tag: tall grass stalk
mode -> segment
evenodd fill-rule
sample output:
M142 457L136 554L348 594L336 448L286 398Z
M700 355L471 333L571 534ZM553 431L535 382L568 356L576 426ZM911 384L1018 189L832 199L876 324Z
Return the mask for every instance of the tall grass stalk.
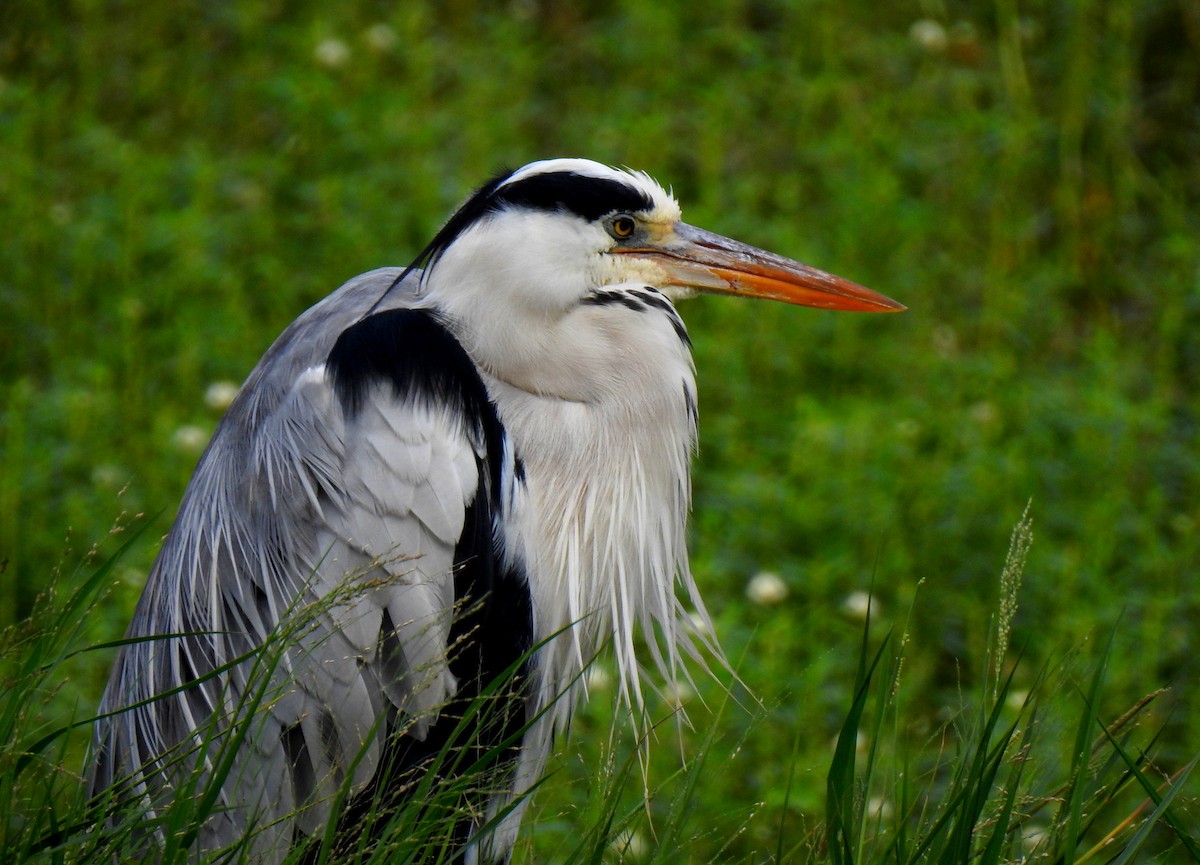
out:
M1006 559L1001 573L997 613L995 618L993 644L989 650L992 660L994 680L993 700L998 699L1003 675L1003 665L1008 652L1013 620L1018 609L1018 598L1025 566L1033 540L1031 510L1032 504L1030 500L1013 530Z

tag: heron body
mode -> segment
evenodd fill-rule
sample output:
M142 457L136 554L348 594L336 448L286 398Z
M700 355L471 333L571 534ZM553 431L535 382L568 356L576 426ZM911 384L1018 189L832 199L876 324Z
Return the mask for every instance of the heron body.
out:
M649 177L583 160L549 160L504 173L472 194L409 269L382 269L357 277L300 316L259 361L209 443L150 575L106 690L95 735L92 790L119 789L153 815L186 789L185 776L221 772L218 801L192 844L197 853L229 846L248 834L252 862L280 862L297 841L320 836L334 807L358 808L394 771L440 771L435 755L461 731L466 705L501 676L510 679L496 713L469 730L478 749L509 743L486 792L465 808L452 841L467 864L507 862L526 800L578 698L582 671L604 644L612 643L624 697L637 707L644 691L634 641L642 634L659 674L670 678L685 656L698 654L688 617L706 614L688 568L685 535L697 424L696 384L687 333L673 303L698 291L744 294L832 308L886 312L900 305L844 280L682 223L677 202ZM251 658L274 641L282 645L262 701L248 700L255 683ZM227 747L236 716L255 710L235 748ZM286 626L305 604L317 604L312 619L292 632Z

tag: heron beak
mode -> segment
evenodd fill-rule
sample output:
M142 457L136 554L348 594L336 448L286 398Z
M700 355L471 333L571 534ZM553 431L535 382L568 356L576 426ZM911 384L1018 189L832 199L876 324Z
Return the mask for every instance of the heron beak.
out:
M893 312L905 310L905 306L885 296L837 276L784 257L684 223L678 223L661 245L621 248L613 251L643 258L666 271L665 285L684 287L699 291L769 299L805 306L837 310L871 312Z

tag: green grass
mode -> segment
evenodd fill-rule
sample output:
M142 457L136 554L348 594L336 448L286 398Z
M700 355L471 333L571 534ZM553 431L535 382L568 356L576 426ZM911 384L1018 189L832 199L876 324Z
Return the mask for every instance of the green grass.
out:
M1118 750L1079 751L1132 705L1159 689L1118 743L1132 761L1154 739L1147 787L1183 771L1200 749L1200 336L1200 45L1193 6L1168 0L974 5L799 2L555 4L226 3L9 0L0 6L0 581L0 624L9 625L0 683L26 682L27 634L66 628L75 649L118 639L198 452L220 415L204 402L210 384L241 380L270 341L299 311L357 272L410 260L461 196L498 167L552 155L580 155L645 169L674 188L690 221L828 268L909 304L904 316L860 317L706 298L683 307L697 349L702 419L693 540L694 567L727 650L754 697L701 680L681 746L670 722L650 750L648 809L632 742L607 745L613 708L599 689L537 801L523 861L597 861L608 832L576 833L577 821L632 832L659 861L758 862L822 858L830 762L854 699L861 663L891 631L858 725L867 749L843 784L852 849L873 860L916 849L918 835L860 807L873 799L938 819L917 791L950 791L974 744L1002 742L1018 717L996 689L1038 695L1017 729L1036 731L1032 762L999 766L986 818L1000 820L1011 788L1015 820L1042 794L1049 801L1023 824L1061 840L1080 827L1079 860L1122 818L1097 816L1096 787L1073 780L1086 759L1114 777L1129 770ZM3 710L32 741L95 708L112 651L70 655L28 700L7 686ZM994 677L997 582L1009 533L1030 500L1037 525L1007 643L1021 661ZM55 579L62 599L121 543L108 530L165 511L105 576L88 614L27 621ZM1167 819L1128 826L1118 845L1140 834L1139 859L1190 860ZM82 762L76 738L47 745L38 762L60 797ZM1185 828L1200 824L1195 776L1160 794ZM745 586L760 570L779 574L789 594L768 607L747 599ZM869 649L849 596L870 591L875 601ZM1131 813L1146 793L1135 773L1111 813ZM1017 856L1017 846L988 853L994 822L975 836L979 858ZM942 48L909 32L919 18L942 24ZM687 854L660 853L654 838L676 839Z
M1025 695L1012 690L1019 664L1004 654L1006 615L1002 611L990 622L989 660L976 693L960 695L945 720L918 742L904 705L908 634L892 634L873 646L869 621L863 627L849 708L840 724L826 774L825 821L797 830L781 819L767 848L744 850L743 840L766 807L731 806L714 816L704 812L715 778L732 778L738 756L773 722L769 709L734 707L736 689L726 689L708 708L721 723L732 713L750 715L756 726L727 752L725 723L676 728L687 753L675 768L657 770L660 744L623 742L630 730L617 724L593 741L593 760L580 784L561 770L550 776L517 861L672 863L682 861L877 863L995 863L1032 859L1051 862L1136 861L1146 853L1160 859L1164 845L1182 860L1200 861L1200 837L1181 798L1200 754L1168 776L1159 758L1161 727L1148 719L1148 708L1162 693L1150 694L1113 723L1099 716L1113 640L1109 640L1083 690L1057 700L1059 689L1072 690L1079 659L1044 667ZM141 856L148 832L166 839L153 861L191 862L188 847L206 817L219 807L216 793L237 765L254 717L278 697L276 670L285 651L345 594L293 609L262 649L247 657L249 683L233 724L202 731L197 748L170 756L179 791L150 819L117 796L90 800L69 759L89 734L91 714L77 708L63 717L58 687L77 658L113 648L84 645L79 622L95 610L119 557L139 541L136 531L112 559L63 579L40 601L26 623L5 633L6 698L0 706L0 781L7 794L0 808L0 845L12 862L84 863ZM478 754L449 744L434 758L433 767L454 767L447 781L436 771L402 781L409 789L398 807L378 798L360 819L365 832L332 857L326 845L316 862L449 862L452 822L503 753L504 744ZM1017 526L999 590L1002 610L1013 611L1031 537L1028 513ZM465 731L491 711L499 681L468 706L458 727ZM253 834L204 860L231 863L252 862ZM335 793L324 839L336 838L349 787ZM799 765L796 746L788 757L776 755L788 772L782 807L787 810ZM660 729L671 729L679 708L659 705ZM1074 719L1055 715L1075 707ZM287 861L303 862L300 848Z

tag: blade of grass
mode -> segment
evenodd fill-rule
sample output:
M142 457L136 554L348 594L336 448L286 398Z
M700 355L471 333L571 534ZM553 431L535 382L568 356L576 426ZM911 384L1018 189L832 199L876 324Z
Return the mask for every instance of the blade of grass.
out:
M1078 840L1082 830L1082 815L1093 725L1097 722L1097 709L1102 686L1115 635L1115 628L1109 635L1092 677L1088 692L1084 700L1084 709L1078 724L1072 755L1070 774L1070 786L1056 821L1064 826L1060 855L1063 865L1075 865Z
M827 778L827 802L826 811L827 851L834 865L853 865L856 861L857 851L854 844L859 832L854 831L856 808L856 754L858 735L870 690L871 679L890 642L890 633L883 641L868 666L866 659L868 651L868 626L864 626L863 642L861 647L853 701L840 730Z
M939 858L945 864L965 862L970 859L977 825L987 804L991 790L1017 726L1019 717L1000 735L998 743L992 742L1016 669L1014 666L998 691L987 719L977 734L973 757L963 780L963 795L957 798L957 815L947 844Z
M1017 762L1010 773L1008 787L1002 807L997 816L995 826L979 858L979 865L999 865L1003 860L1003 853L1005 841L1012 828L1011 824L1023 769L1023 763Z
M1193 861L1200 862L1200 847L1171 810L1162 808L1167 795L1159 791L1151 780L1139 766L1139 761L1128 753L1127 749L1102 725L1103 735L1126 766L1127 770L1143 789L1149 801L1156 805L1155 815L1161 814L1161 818L1152 816L1148 822L1152 824L1156 819L1160 819L1169 826L1192 857ZM1171 778L1167 790L1172 798L1175 794L1175 787L1182 785L1200 758L1199 754ZM1086 859L1097 851L1093 848L1081 859ZM1142 805L1138 811L1146 806Z
M792 793L797 761L799 753L801 730L798 725L793 741L782 807L780 812L779 823L776 840L775 862L781 864L784 860L785 826Z
M1169 812L1169 808L1173 800L1184 787L1192 771L1200 760L1200 755L1196 756L1185 767L1179 776L1161 797L1157 799L1157 790L1152 797L1157 801L1157 806L1111 865L1124 865L1139 852L1150 832ZM1194 860L1198 859L1194 845L1186 841L1185 843ZM1135 769L1135 773L1140 777L1141 773ZM1173 828L1177 825L1172 821ZM1178 836L1183 839L1184 835Z

